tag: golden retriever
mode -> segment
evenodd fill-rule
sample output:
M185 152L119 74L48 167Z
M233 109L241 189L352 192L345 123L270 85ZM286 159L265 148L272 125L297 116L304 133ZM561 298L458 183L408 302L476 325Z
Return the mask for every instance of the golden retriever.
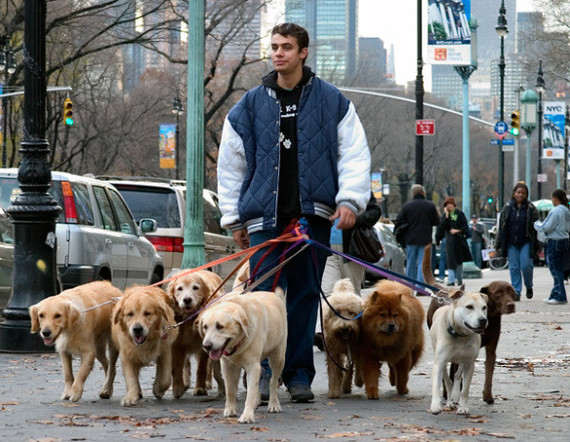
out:
M346 278L338 281L334 285L331 295L327 298L328 303L323 303L323 326L325 343L328 350L327 359L327 369L329 383L328 398L338 398L341 393L351 393L352 379L355 366L358 377L360 373L360 353L357 347L360 336L360 319L347 320L340 317L330 308L328 302L343 318L355 318L362 310L362 300L355 292L350 279ZM356 384L362 385L360 380L356 380ZM340 367L336 364L343 366L344 370Z
M65 386L62 398L77 401L81 398L85 381L93 368L95 357L100 361L105 373L105 382L99 394L100 398L108 398L112 396L118 353L111 340L111 315L113 308L113 298L118 298L123 294L108 281L97 281L66 290L58 295L47 298L29 308L31 320L31 333L39 332L46 346L55 345L62 362ZM81 360L80 367L75 377L72 370L72 356L79 356ZM106 352L109 348L109 360Z
M171 371L172 363L171 347L178 334L178 328L166 330L167 326L174 324L174 313L168 294L159 288L147 286L134 286L126 289L123 296L115 306L113 312L112 337L119 350L127 392L121 401L121 405L126 406L135 405L142 394L139 379L140 368L156 361L156 373L153 388L153 394L158 398L162 397L171 384L172 375Z
M190 355L194 355L197 361L196 381L193 393L195 395L207 395L208 355L202 348L202 340L195 326L197 315L210 297L222 284L222 279L215 273L203 270L181 276L171 281L167 289L169 295L174 306L176 322L192 317L179 327L179 333L173 345L172 352L172 386L174 398L180 398L189 387L190 383L190 366L189 359ZM224 385L221 373L219 361L214 361L213 366L214 376L217 382L219 395L224 396Z
M287 337L287 319L284 296L282 290L278 288L279 294L271 292L253 292L241 295L233 294L226 296L203 312L199 320L199 328L203 341L203 346L213 360L221 360L223 376L225 381L226 397L224 417L237 416L237 392L241 368L245 369L247 376L247 393L244 411L237 421L241 423L255 423L254 410L260 402L259 382L261 371L261 361L267 357L272 371L268 408L269 413L282 412L277 393L279 379L284 366Z
M374 291L363 304L364 310L362 318L361 338L362 374L368 399L378 399L378 383L382 361L387 361L389 368L389 378L391 386L396 386L398 394L408 394L408 389L407 385L410 371L418 362L422 354L424 346L424 337L423 324L425 315L423 307L420 301L412 295L412 290L402 284L384 279L377 284Z

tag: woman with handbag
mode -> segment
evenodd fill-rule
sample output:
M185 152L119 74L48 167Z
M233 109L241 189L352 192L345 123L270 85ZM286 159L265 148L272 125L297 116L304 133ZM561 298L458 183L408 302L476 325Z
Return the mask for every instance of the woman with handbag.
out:
M454 286L456 281L460 287L463 283L463 273L462 264L472 260L471 254L467 242L466 236L468 229L468 223L464 213L456 207L456 203L454 197L446 197L444 204L444 210L438 230L438 236L437 240L443 239L443 235L445 235L446 248L445 252L448 269L448 281L447 286Z
M336 222L331 229L331 248L336 251L350 254L360 259L366 260L366 255L365 250L358 251L359 241L353 241L353 235L356 230L368 228L373 229L374 224L378 221L381 215L381 210L372 192L365 211L356 218L355 226L352 229L342 230L336 228ZM327 297L331 293L334 285L339 279L349 278L354 288L356 294L360 295L361 287L365 270L363 266L355 262L348 260L337 254L333 254L327 258L322 280L321 288ZM365 235L360 235L359 239L365 238ZM376 243L381 247L380 242ZM381 255L377 258L380 259Z

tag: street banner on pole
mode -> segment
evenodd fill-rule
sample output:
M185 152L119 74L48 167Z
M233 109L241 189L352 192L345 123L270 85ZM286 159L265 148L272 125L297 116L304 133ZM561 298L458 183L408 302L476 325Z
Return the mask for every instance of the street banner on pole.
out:
M176 124L160 124L159 129L159 162L160 168L169 169L173 169L176 167L175 160L175 136Z
M564 159L565 116L565 102L544 102L543 127L543 159Z
M4 112L3 106L0 105L0 145L4 144L3 143L3 139L4 135L2 128L3 128L3 124ZM0 96L3 92L3 84L0 83ZM4 100L0 100L2 103L6 101Z
M453 2L445 0L428 0L428 53L427 62L433 64L444 64L458 66L472 64L471 53L471 32L469 24L470 16L470 6L471 0L457 0Z
M376 199L379 200L383 197L383 193L382 192L383 188L382 177L382 173L380 172L373 172L375 173L371 173L371 189Z

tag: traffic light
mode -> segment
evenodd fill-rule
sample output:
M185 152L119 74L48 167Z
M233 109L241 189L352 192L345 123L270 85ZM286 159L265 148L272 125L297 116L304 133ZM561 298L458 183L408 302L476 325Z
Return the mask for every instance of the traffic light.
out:
M520 132L520 111L516 110L512 112L511 117L511 125L510 123L511 128L509 132L515 137L519 136Z
M63 118L64 124L68 126L72 126L74 124L73 111L73 103L71 99L67 97L64 101L63 108L64 109L63 114Z
M488 204L492 204L493 202L493 196L489 195L491 196L488 196L487 200Z

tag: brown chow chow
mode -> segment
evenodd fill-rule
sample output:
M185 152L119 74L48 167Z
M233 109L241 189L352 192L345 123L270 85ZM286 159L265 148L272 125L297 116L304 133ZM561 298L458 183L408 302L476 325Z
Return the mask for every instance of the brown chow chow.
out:
M362 375L368 399L379 399L378 386L382 361L387 362L390 370L389 376L390 384L396 387L399 394L409 393L407 385L410 370L416 365L422 354L424 346L424 337L423 324L425 315L423 307L419 300L414 297L411 290L403 285L392 281L383 280L376 285L375 290L364 303L364 312L362 318L361 341Z

